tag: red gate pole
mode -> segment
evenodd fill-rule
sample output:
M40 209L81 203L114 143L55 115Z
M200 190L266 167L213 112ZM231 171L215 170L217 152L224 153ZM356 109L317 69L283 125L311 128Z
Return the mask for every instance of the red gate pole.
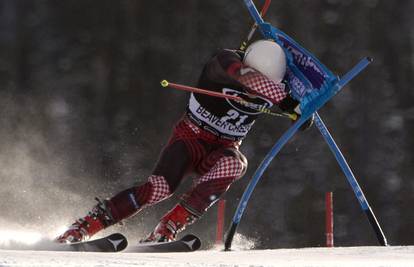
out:
M333 193L331 192L327 192L325 197L326 209L326 246L329 247L334 247L334 237L333 228L334 224L333 217Z
M217 217L216 239L216 243L217 245L221 245L223 243L224 227L225 206L226 201L224 199L220 199L217 204L218 208Z

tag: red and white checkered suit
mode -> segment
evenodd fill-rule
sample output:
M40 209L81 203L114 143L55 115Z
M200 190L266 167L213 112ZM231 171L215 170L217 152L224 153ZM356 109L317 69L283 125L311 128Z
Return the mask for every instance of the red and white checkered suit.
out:
M238 80L245 86L248 87L251 91L250 93L264 97L276 104L283 100L287 96L287 92L285 90L285 85L282 83L276 83L265 76L259 72L255 71L253 70L245 74L240 76Z
M222 157L210 170L210 171L200 177L197 183L198 184L209 181L222 178L227 178L231 177L236 178L240 177L243 173L244 169L244 167L241 161L234 157Z
M146 204L149 205L156 203L170 196L171 194L169 186L167 182L163 176L161 176L151 175L148 180L152 185L152 189L151 194Z

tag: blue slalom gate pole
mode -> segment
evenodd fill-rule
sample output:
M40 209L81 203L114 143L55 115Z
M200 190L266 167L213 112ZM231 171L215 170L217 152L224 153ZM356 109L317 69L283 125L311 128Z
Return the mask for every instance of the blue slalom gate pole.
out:
M365 57L355 66L339 80L339 86L342 87L344 86L351 80L362 70L368 66L373 60L371 57Z
M296 132L299 128L307 119L327 102L332 97L350 81L364 69L367 67L372 60L364 58L343 76L347 79L344 79L334 87L332 89L337 91L334 93L330 94L330 97L325 99L321 102L317 99L315 99L316 104L311 103L308 105L312 108L305 108L305 114L293 125L285 132L268 153L254 174L251 180L245 190L240 201L232 220L232 223L227 235L225 242L225 250L230 250L233 238L242 217L247 206L247 204L257 184L265 171L273 159L280 151L283 147ZM320 128L323 128L327 130L324 125ZM340 151L337 147L335 151ZM372 210L371 213L373 215Z
M297 131L300 127L308 118L302 117L284 133L268 153L255 172L251 180L246 188L240 201L237 209L234 215L230 229L227 234L225 242L225 250L230 250L231 244L238 225L247 206L247 204L257 184L265 171L273 159L280 151L283 147L291 138Z
M290 65L292 73L297 76L291 81L297 86L296 97L301 102L302 118L300 119L285 132L268 153L254 174L250 182L245 190L235 213L225 241L225 250L229 250L235 233L242 216L255 187L270 163L283 147L296 132L299 128L311 115L315 113L317 126L337 160L348 180L363 210L366 214L370 222L376 233L378 240L381 245L387 245L387 241L381 228L364 195L346 161L320 117L317 111L349 82L372 62L372 59L368 57L364 58L340 79L320 63L312 54L308 52L287 35L264 21L254 4L252 0L243 0L250 14L258 25L263 37L273 39L283 47L285 45L290 48L285 53L290 54L291 50L295 51L295 56L288 57L288 65ZM321 85L316 82L321 79L327 82ZM308 69L309 66L314 67L313 72ZM308 65L302 62L308 62L313 63ZM315 90L308 93L307 89ZM303 75L307 72L307 76ZM321 72L324 76L320 76ZM308 78L311 78L312 83Z
M319 130L329 147L331 151L334 155L338 163L346 177L362 209L366 215L370 223L374 230L379 243L383 246L388 246L387 241L385 236L374 213L373 212L364 194L355 177L353 173L340 150L337 145L321 118L317 112L315 112L315 124Z
M257 24L263 23L264 21L256 7L252 1L253 0L244 0L244 2L246 6L247 7L250 14L254 19Z

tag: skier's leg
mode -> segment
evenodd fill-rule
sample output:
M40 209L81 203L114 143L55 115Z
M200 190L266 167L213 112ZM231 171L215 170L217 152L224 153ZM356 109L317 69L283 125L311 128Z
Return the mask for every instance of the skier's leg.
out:
M115 224L116 223L135 214L144 208L157 203L171 196L178 186L185 175L191 168L191 155L189 154L185 144L183 141L177 141L169 145L164 150L152 174L146 183L132 187L121 192L106 201L107 206L112 216Z
M112 198L106 201L108 209L112 216L115 223L119 221L135 214L143 208L159 202L169 197L177 188L185 175L194 170L195 166L203 159L207 152L205 147L197 140L197 133L186 120L182 120L175 126L174 134L170 139L169 143L162 153L152 174L147 183L139 186L130 188L118 194Z
M134 215L144 208L159 202L169 197L175 190L191 165L191 158L186 145L182 140L177 140L171 143L164 149L152 175L148 179L146 183L129 188L104 201L99 201L85 217L79 219L72 224L66 232L55 239L59 242L77 242L86 240L101 230L119 222L124 219Z
M127 189L104 201L98 201L98 203L88 214L71 225L67 231L57 238L57 242L73 242L84 241L101 230L108 227L136 214L144 208L159 202L171 196L185 174L188 167L189 158L184 142L178 141L166 147L163 152L152 175L148 177L147 182Z
M225 148L213 152L206 157L199 166L199 170L203 173L196 183L193 189L182 197L182 201L166 214L162 218L151 235L144 241L170 241L175 239L176 235L197 219L211 206L218 200L223 193L227 191L229 187L234 181L243 176L247 168L247 160L237 148Z
M201 217L207 209L220 199L220 198L229 188L234 181L241 178L245 173L247 169L247 158L235 147L230 148L225 148L213 152L200 164L199 169L202 173L201 177L197 180L193 189L182 197L182 205L193 212L197 217Z
M176 189L185 175L193 169L204 157L206 153L206 149L197 141L197 129L192 125L187 120L183 119L176 125L173 133L167 145L162 152L160 157L152 174L146 183L132 187L121 192L109 199L99 202L92 210L89 214L73 223L67 231L56 239L59 242L73 242L85 240L99 231L124 219L134 215L144 208L159 202L169 197Z

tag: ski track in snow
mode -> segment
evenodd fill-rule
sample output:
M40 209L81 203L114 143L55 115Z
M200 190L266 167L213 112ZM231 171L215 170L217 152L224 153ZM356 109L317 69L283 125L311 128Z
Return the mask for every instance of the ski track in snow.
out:
M76 266L115 267L141 266L156 267L269 267L392 267L414 267L414 246L396 247L359 247L337 248L314 248L292 249L233 251L229 252L217 251L200 251L188 253L100 253L37 251L0 250L0 267L19 266L67 266L72 267Z

